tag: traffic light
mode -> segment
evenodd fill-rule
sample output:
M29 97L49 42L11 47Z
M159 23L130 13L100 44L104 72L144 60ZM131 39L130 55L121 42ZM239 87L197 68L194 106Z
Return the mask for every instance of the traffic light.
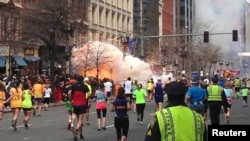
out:
M232 33L232 40L234 41L238 41L238 30L233 30Z
M209 31L204 31L204 43L208 43L209 41Z

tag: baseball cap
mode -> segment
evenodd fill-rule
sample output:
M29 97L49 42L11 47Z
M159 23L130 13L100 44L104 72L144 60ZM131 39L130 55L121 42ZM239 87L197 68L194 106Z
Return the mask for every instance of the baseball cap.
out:
M89 81L89 79L90 78L86 77L85 76L84 81Z
M209 84L209 80L208 79L204 79L204 82L205 84Z
M175 81L171 81L173 82L168 83L165 88L165 92L170 96L180 96L185 95L188 89L188 88L184 83Z

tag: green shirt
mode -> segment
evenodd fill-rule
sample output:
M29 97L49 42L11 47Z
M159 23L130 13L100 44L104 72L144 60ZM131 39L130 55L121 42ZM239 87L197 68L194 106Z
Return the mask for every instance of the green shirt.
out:
M249 90L247 88L244 88L241 90L242 96L248 96Z
M29 95L29 90L24 90L24 99L22 103L22 108L32 108L32 98L30 94Z
M142 104L146 103L145 97L146 99L147 94L145 90L141 88L142 89L136 89L133 94L134 94L136 100L136 104Z

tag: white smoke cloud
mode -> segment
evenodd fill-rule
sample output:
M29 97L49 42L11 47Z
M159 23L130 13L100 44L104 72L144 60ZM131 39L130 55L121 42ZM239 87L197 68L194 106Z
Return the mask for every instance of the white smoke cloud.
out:
M134 57L130 55L123 57L123 53L115 46L111 44L102 42L94 42L90 44L90 48L96 47L98 43L99 44L104 48L106 48L105 56L109 56L108 60L109 59L110 63L105 64L106 66L102 68L99 75L101 79L105 77L110 78L111 76L115 83L120 83L125 79L129 78L130 76L132 80L135 79L135 78L145 86L147 81L151 78L152 78L153 74L152 72L149 64L143 61L136 57ZM84 48L86 48L86 45L84 46L80 48L75 48L72 53L74 57L74 58L72 62L73 69L76 65L77 66L79 67L79 62L81 62L85 55L78 52L83 52ZM96 72L94 67L94 70L91 70L91 72L87 72L87 76L96 76ZM83 75L82 71L77 72L81 74ZM81 68L84 68L83 63L82 64Z
M214 35L210 36L210 41L217 45L221 46L223 51L226 55L224 57L225 59L234 58L237 56L238 52L240 52L245 49L245 47L243 43L243 36L244 30L243 32L244 22L244 0L196 0L196 16L197 20L201 20L205 23L213 22L212 23L215 27L214 31L210 31L210 33L232 33L232 30L238 30L239 36L239 41L237 42L233 42L232 39L232 34Z

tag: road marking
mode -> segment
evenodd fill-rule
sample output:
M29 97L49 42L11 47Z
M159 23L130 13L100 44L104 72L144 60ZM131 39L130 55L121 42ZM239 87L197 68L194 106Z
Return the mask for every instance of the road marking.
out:
M95 114L97 112L90 112L92 113L88 113L91 114Z
M25 126L23 125L19 125L21 126L16 126L16 128L21 128ZM8 129L12 129L11 128L13 129L13 127L9 127ZM28 126L32 125L33 124L28 124Z
M114 127L114 124L112 124L107 126L105 127L107 128Z

